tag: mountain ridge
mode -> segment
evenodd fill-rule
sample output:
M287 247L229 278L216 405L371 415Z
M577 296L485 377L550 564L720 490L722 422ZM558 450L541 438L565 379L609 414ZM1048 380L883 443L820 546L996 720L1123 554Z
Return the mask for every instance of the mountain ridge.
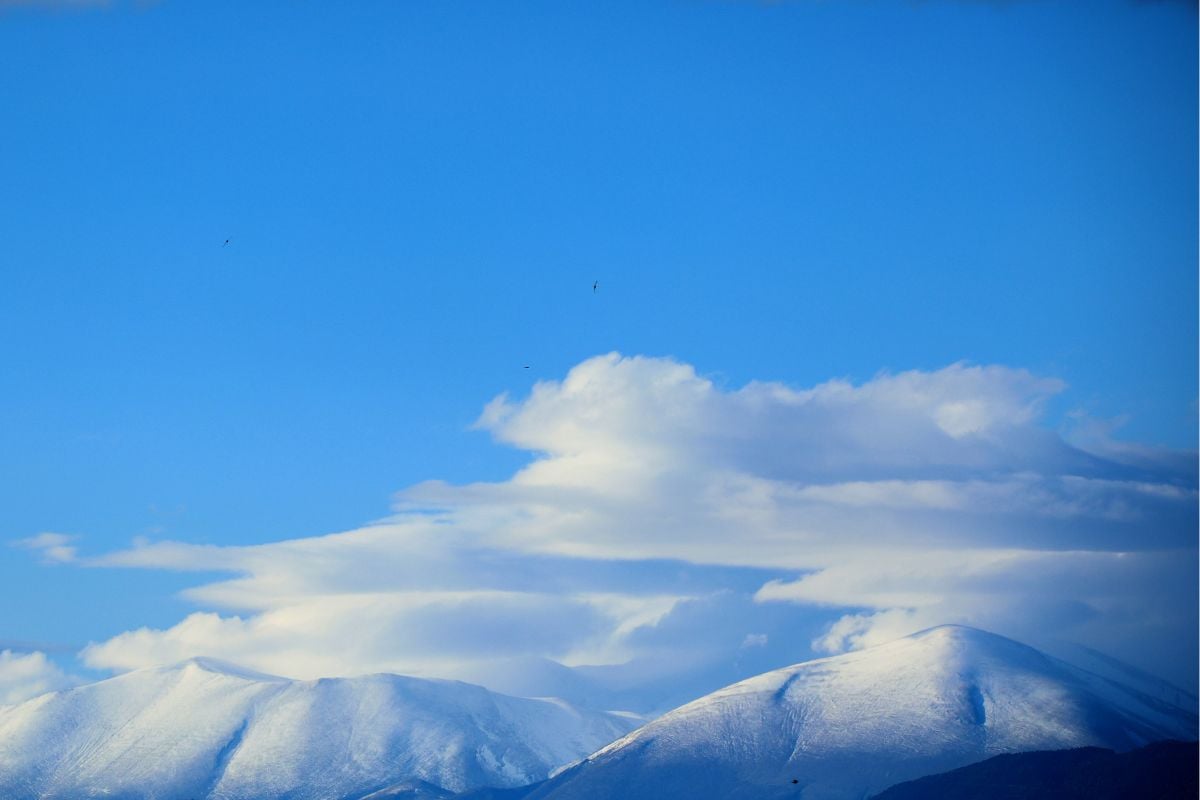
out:
M518 786L544 779L554 768L577 759L634 727L635 720L577 708L561 701L508 697L464 682L384 674L299 681L258 673L202 656L174 664L134 671L92 684L50 693L14 706L0 707L0 795L10 800L48 796L67 797L105 796L121 798L190 797L229 800L285 796L295 800L356 797L406 781L418 781L451 793L482 786Z

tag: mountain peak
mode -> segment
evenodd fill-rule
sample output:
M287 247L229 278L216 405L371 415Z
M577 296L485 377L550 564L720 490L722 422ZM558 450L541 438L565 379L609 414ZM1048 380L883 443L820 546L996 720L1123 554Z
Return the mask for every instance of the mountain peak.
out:
M999 634L962 624L943 624L916 632L896 640L845 654L866 661L877 661L882 664L898 659L915 667L919 662L930 668L939 664L947 667L954 665L974 670L984 663L1019 665L1023 668L1042 669L1053 659L1035 648Z
M558 776L532 797L548 800L589 800L618 795L634 800L714 796L770 798L796 797L799 790L807 800L861 798L897 782L958 767L1002 753L1096 745L1122 751L1162 738L1195 738L1196 716L1100 679L1011 639L968 626L943 624L881 645L787 667L729 686L661 717Z
M256 682L291 682L288 678L260 672L223 660L206 656L195 656L176 663L159 667L153 668L164 672L182 672L190 670L195 670Z
M998 639L1005 638L998 635L975 627L954 623L945 623L921 630L911 634L907 638L922 638L936 636L959 638L994 638Z
M970 646L1013 648L1030 651L1035 649L1018 641L996 633L963 624L946 623L921 630L909 635L877 646L882 647L907 641L955 642Z

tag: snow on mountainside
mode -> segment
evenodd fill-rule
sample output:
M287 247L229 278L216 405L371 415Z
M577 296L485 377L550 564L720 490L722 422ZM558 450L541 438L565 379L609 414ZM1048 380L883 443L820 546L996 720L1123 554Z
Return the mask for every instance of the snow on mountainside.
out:
M529 793L529 800L594 800L617 797L633 800L685 798L803 798L807 800L856 800L903 781L960 767L1000 753L1096 746L1124 751L1158 739L1197 739L1197 717L1193 713L1097 675L1075 668L1007 638L961 626L942 626L877 647L781 669L732 685L677 709L608 746Z
M209 659L195 659L173 666L143 670L0 709L0 796L8 800L85 797L237 800L287 797L291 800L356 798L401 782L456 792L479 786L518 786L544 779L556 767L571 762L631 730L637 722L620 716L580 710L561 701L514 698L465 683L384 675L299 682L255 673Z

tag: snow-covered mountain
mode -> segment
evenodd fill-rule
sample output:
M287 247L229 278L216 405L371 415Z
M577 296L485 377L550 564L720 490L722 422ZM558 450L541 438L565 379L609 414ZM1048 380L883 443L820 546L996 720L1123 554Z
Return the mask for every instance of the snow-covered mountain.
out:
M637 723L622 716L580 710L561 701L514 698L465 683L384 675L300 682L251 672L209 659L194 659L174 666L142 670L0 709L0 796L6 800L101 797L133 800L350 799L405 782L433 793L485 786L514 787L544 779L555 768L575 760L630 731Z
M799 797L808 800L856 800L903 781L952 769L1001 753L1097 746L1124 751L1159 739L1196 739L1197 715L1122 684L1082 670L1003 637L961 626L942 626L873 648L781 669L732 685L677 709L608 746L529 793L530 800L670 799L704 797L734 799Z

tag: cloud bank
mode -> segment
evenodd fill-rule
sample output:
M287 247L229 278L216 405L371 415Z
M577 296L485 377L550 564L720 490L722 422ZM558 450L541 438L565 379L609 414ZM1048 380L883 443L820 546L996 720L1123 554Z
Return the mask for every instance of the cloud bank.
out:
M859 385L837 379L806 389L766 381L726 389L674 360L608 354L576 365L563 380L538 383L526 398L497 397L476 422L498 442L531 453L530 463L504 482L455 485L430 480L398 493L394 516L360 529L326 536L241 547L198 546L176 542L144 544L89 560L90 565L229 572L229 579L194 587L187 594L201 610L167 630L139 629L90 645L82 655L90 666L119 671L205 653L267 671L301 677L391 671L485 679L499 661L539 658L571 665L610 665L576 672L618 683L704 673L711 682L880 641L941 622L964 622L1030 641L1072 638L1188 682L1196 652L1197 491L1194 455L1117 444L1093 425L1072 441L1042 423L1045 405L1066 387L1059 381L1009 367L955 364L939 370L881 374Z

